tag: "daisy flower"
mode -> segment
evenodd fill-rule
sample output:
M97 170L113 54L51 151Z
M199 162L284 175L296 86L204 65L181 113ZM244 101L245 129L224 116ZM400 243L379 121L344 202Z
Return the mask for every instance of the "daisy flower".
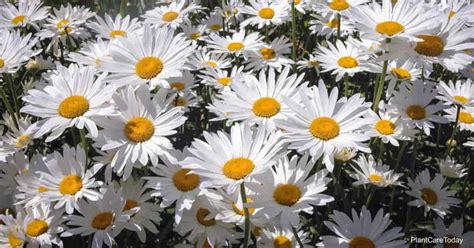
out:
M39 28L37 23L45 19L48 15L49 7L42 7L42 1L38 0L32 0L28 1L22 0L18 2L18 8L14 5L7 2L6 6L2 6L2 10L0 14L0 28L24 27L28 25L34 26L33 27L38 30Z
M140 25L138 23L138 18L134 18L130 20L130 16L128 15L123 18L119 13L115 18L115 20L107 14L105 16L105 20L99 16L96 16L96 22L90 22L87 26L97 33L99 37L112 40L118 37L125 37L129 34L135 32L139 29Z
M268 25L272 25L276 26L280 25L289 20L290 14L291 13L288 4L283 1L270 1L272 2L261 0L249 0L250 5L247 5L242 8L242 13L247 14L251 16L240 23L241 27L245 27L248 25L257 25L258 29L260 29Z
M474 132L474 107L466 107L462 109L460 109L459 116L457 116L458 114L457 109L456 107L452 107L444 110L444 112L448 115L444 116L448 119L449 122L454 123L458 120L458 126L461 131L466 130L472 132Z
M289 75L290 67L286 67L277 78L274 70L270 69L267 76L265 70L260 71L258 78L250 74L246 74L238 78L231 86L231 91L222 91L221 94L217 95L209 109L219 116L215 119L226 119L230 122L242 121L251 125L256 124L266 127L270 131L275 129L275 121L280 120L284 121L286 116L292 112L283 101L284 97L294 98L297 92L298 86L302 83L304 74L299 76L297 74ZM221 117L220 113L225 113Z
M220 91L229 90L234 81L238 78L242 76L243 72L242 72L244 68L235 66L230 70L232 71L210 68L204 70L202 75L197 76L202 79L201 83L211 86Z
M335 199L328 195L321 193L327 189L327 184L332 180L327 177L328 171L324 169L317 172L313 175L309 176L314 164L309 158L308 154L305 154L299 161L297 155L292 156L290 162L286 156L279 160L273 170L269 170L262 174L255 177L255 181L247 183L246 186L255 193L253 201L246 204L249 208L262 208L255 214L258 216L264 216L266 220L275 223L279 226L289 229L299 226L300 221L298 212L304 212L312 215L314 206L324 206Z
M442 175L449 178L459 178L463 177L467 174L467 170L469 170L462 165L463 164L457 163L456 163L455 159L454 159L450 157L446 157L446 158L438 160L439 170Z
M110 44L109 51L111 57L104 60L101 69L112 73L108 78L109 81L118 87L148 83L152 89L159 85L160 86L166 85L166 79L172 77L181 76L181 71L188 57L195 48L190 41L186 40L182 33L175 35L173 30L166 28L152 28L147 25L135 33L129 34L126 38L120 37L115 38L120 42L114 42Z
M41 179L40 172L47 172L48 170L41 156L37 156L34 162L30 168L33 170L28 173L23 173L19 175L15 178L18 185L17 187L18 193L15 194L15 198L17 199L17 204L21 204L26 208L33 208L38 206L41 204L46 203L44 194L49 189L45 187L45 183Z
M265 45L257 51L252 52L248 53L246 69L259 71L268 67L274 68L278 71L281 71L282 67L287 66L294 62L286 56L290 54L292 45L287 38L282 36L278 38L273 39L270 45Z
M313 14L312 16L314 19L309 22L311 32L319 36L323 36L327 39L337 34L337 29L339 25L339 22L341 22L340 29L340 35L345 36L351 34L354 30L352 23L348 22L347 17L341 15L341 20L338 19L336 14L330 12L326 14L318 15Z
M211 14L204 22L204 23L206 26L208 32L213 33L217 33L223 30L223 27L224 21L221 15L215 14Z
M457 80L455 84L450 80L448 84L443 81L440 82L437 88L440 94L438 97L441 101L442 100L447 103L452 104L463 106L474 106L474 86L470 78L465 81Z
M334 155L334 159L344 162L344 163L349 161L357 155L357 150L352 148L346 147L345 147L341 149L337 149Z
M38 123L39 128L34 137L39 137L51 131L45 142L49 142L57 138L68 128L73 126L83 130L84 126L94 138L98 133L97 127L93 119L99 116L106 116L114 114L114 107L108 103L114 91L110 86L105 86L104 78L104 74L95 79L95 70L91 67L79 67L73 64L68 67L58 67L58 72L50 76L51 84L40 90L35 89L29 90L27 95L22 98L27 104L20 111L26 113L39 117L44 119Z
M23 213L19 213L17 219L20 223L23 230L26 235L27 241L29 245L45 247L51 247L53 244L61 247L63 244L61 240L59 239L58 234L64 231L64 228L62 226L63 219L62 218L62 212L57 210L53 210L48 204L41 204L37 207L33 208L25 208L25 215L23 218Z
M85 43L81 49L76 52L72 52L68 54L68 58L65 58L68 60L84 66L90 66L94 67L99 70L102 69L102 63L105 59L110 57L109 48L109 41L104 41L99 38L96 42L91 42Z
M325 226L338 236L321 236L322 242L318 243L317 246L322 247L344 248L349 247L404 247L406 243L404 240L399 238L405 235L401 232L402 228L401 227L397 227L386 230L391 224L390 215L389 213L384 214L382 207L373 218L369 210L363 205L360 215L352 208L352 219L343 212L336 211L329 217L335 222L324 221Z
M0 246L5 247L22 247L26 242L26 235L21 227L21 224L17 218L10 214L0 214L0 223L2 223L0 226Z
M23 152L19 151L12 154L6 157L5 162L0 161L0 185L7 189L2 193L9 194L16 191L16 187L18 186L16 179L18 176L24 173L29 175L30 161L28 158ZM33 158L31 161L34 162Z
M220 6L216 6L213 12L214 12L218 15L225 18L226 21L232 21L234 17L239 21L242 19L242 9L243 9L245 5L242 1L243 0L230 0L225 2L224 2L220 8Z
M168 5L158 7L152 10L147 11L142 17L144 18L144 23L154 25L161 27L169 27L175 29L179 27L184 22L189 20L189 14L199 12L201 8L200 6L192 2L189 2L185 0L174 1Z
M266 248L272 248L279 247L277 248L296 247L303 248L298 245L298 242L291 228L290 229L280 228L264 228L261 233L262 233L261 238L258 242L258 246ZM299 231L297 234L299 239L303 244L311 242L308 238L308 234L303 231ZM313 247L308 245L304 245L304 247Z
M299 91L299 97L302 99L300 104L289 98L284 97L284 101L293 113L287 116L289 120L283 121L277 121L277 127L284 129L284 140L290 144L288 148L295 149L301 153L308 150L314 162L323 156L323 161L329 171L333 172L334 164L334 155L336 151L345 148L351 148L370 153L370 149L363 142L369 140L368 136L358 131L368 122L361 118L369 109L371 103L365 103L363 98L357 93L348 99L346 98L337 99L338 94L338 90L335 86L329 95L323 81L320 81L318 87L314 86L310 88L305 87L301 87Z
M195 92L191 91L182 91L184 92L179 92L173 93L170 95L170 99L175 99L171 101L172 106L177 107L182 107L183 112L189 112L189 108L191 107L195 107L197 106L199 101L198 97Z
M206 26L201 24L202 25L195 26L189 22L186 22L183 26L182 24L182 29L185 34L185 35L189 40L193 41L194 45L197 41L201 41L204 40L204 36L206 35Z
M7 113L2 113L3 121L0 121L0 124L4 124L9 129L0 139L0 161L4 161L7 156L12 154L18 151L22 151L27 149L29 145L33 144L33 139L34 135L38 128L36 124L31 124L31 117L21 117L18 121L18 127L16 127L11 116Z
M445 180L441 174L437 174L433 180L431 180L429 171L430 170L426 169L418 175L414 181L410 178L408 178L408 186L412 189L405 192L416 199L407 203L409 206L424 207L425 216L428 211L432 210L442 218L448 213L450 213L449 208L453 206L455 207L462 201L453 197L457 191L452 190L448 190L448 187L442 188Z
M206 40L209 48L213 49L215 53L234 54L238 56L242 55L246 56L247 52L256 51L261 47L261 43L262 37L256 32L246 34L246 30L243 28L238 32L233 33L231 36L222 37L214 33L210 34L210 35Z
M210 52L205 49L198 49L191 57L190 55L189 63L191 67L195 70L200 70L208 68L212 68L218 70L226 69L232 66L230 59L226 57L228 56L225 54L217 54Z
M319 71L318 69L320 65L319 66L319 61L317 60L313 54L309 54L309 58L307 59L303 59L295 63L298 65L298 70L307 69L314 69L318 71Z
M188 151L193 155L188 157L181 163L184 168L188 168L200 176L207 179L202 182L202 186L227 187L229 193L232 193L239 185L245 181L249 181L253 176L262 173L271 168L279 157L283 155L280 151L283 145L280 140L281 134L278 132L269 133L263 128L259 128L253 131L248 125L233 124L230 134L219 131L216 133L203 132L204 140L195 139Z
M323 0L317 2L324 2L322 3L316 3L313 8L313 10L318 10L318 12L320 12L324 14L329 12L339 14L347 14L347 12L364 4L370 1L368 0Z
M412 82L418 80L421 76L422 71L413 61L409 60L405 60L397 59L398 60L393 60L388 63L387 72L386 78L389 82L386 92L387 98L392 95L395 90L397 85L401 82L409 81ZM378 71L382 71L382 67L379 63L374 70Z
M169 87L170 90L174 92L174 91L182 93L182 92L186 92L192 89L195 85L194 86L195 80L194 76L191 72L187 71L184 71L182 76L178 77L174 77L167 79Z
M159 157L169 156L167 151L173 148L171 142L167 137L176 133L176 128L182 125L186 120L180 107L169 108L169 102L166 102L165 96L166 92L160 91L151 98L152 96L146 86L141 86L134 90L134 88L129 86L114 94L113 99L119 111L119 115L101 119L99 125L103 128L96 139L97 147L101 147L101 151L116 150L115 155L110 165L118 175L126 179L130 176L134 167L139 161L139 165L144 166L150 161L156 166Z
M291 11L292 4L294 3L295 10L303 14L305 14L307 10L310 10L310 7L312 3L312 0L286 0L287 5L288 3L288 7Z
M47 57L45 60L44 58L40 56L36 56L36 57L30 59L26 65L25 64L25 68L30 72L34 72L33 73L45 70L51 70L56 68L56 63L54 63L52 58L51 57Z
M218 198L214 196L213 201L214 205L218 208L218 213L215 218L224 222L236 224L242 228L245 221L245 216L243 199L240 191L235 191L229 194L222 189L216 189ZM253 224L252 222L266 222L266 220L258 219L255 216L256 208L247 208L249 213L250 223ZM246 187L246 202L252 202L254 198L254 193Z
M19 68L27 62L30 58L34 56L42 50L34 51L33 48L37 42L37 39L31 39L32 35L31 33L23 37L20 33L20 30L13 31L2 30L0 37L0 73L16 73Z
M437 218L433 220L434 228L429 231L434 234L438 238L442 238L446 241L443 243L437 243L435 247L437 248L450 247L454 247L467 248L474 243L474 231L470 231L464 232L463 218L453 220L453 222L447 228L446 226L441 218Z
M332 75L336 75L336 81L341 80L345 74L352 77L355 73L364 71L368 69L368 56L356 47L350 43L345 44L341 41L337 39L336 46L328 42L328 48L323 46L319 46L319 50L316 54L315 57L319 62L322 68L323 68L322 72L332 71Z
M359 168L352 166L355 172L349 175L356 180L352 185L361 185L370 184L374 185L378 187L385 187L393 185L401 185L403 184L397 180L404 174L398 173L394 173L394 171L389 169L390 167L381 163L383 161L376 162L370 154L367 159L365 155L361 155L355 162Z

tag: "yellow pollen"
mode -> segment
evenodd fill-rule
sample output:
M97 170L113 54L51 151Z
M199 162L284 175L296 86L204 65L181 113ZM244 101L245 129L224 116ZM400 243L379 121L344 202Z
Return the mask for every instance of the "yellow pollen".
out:
M313 66L319 66L319 62L315 60L309 60L308 63Z
M404 31L404 26L401 24L397 22L393 21L384 21L386 22L382 22L376 25L376 32L389 36L392 36L399 33Z
M253 104L252 110L256 116L267 118L273 117L274 116L280 112L281 106L279 102L274 98L270 97L262 97L255 101Z
M59 184L59 190L61 194L66 195L74 195L79 191L82 189L83 184L82 179L80 176L74 174L70 174L72 175L65 176L61 181Z
M213 68L216 68L217 67L217 63L214 61L210 61L212 60L208 61L207 60L206 64Z
M38 219L34 219L28 223L26 229L26 234L31 237L37 237L47 232L49 227L47 223L45 221Z
M100 59L98 57L95 61L95 64L98 66L102 63Z
M264 7L266 8L261 8L258 13L259 16L263 19L272 19L274 17L275 13L273 9L272 8Z
M432 205L436 204L438 201L438 197L436 193L432 189L428 188L423 188L421 191L421 197L427 204Z
M126 200L126 201L123 211L126 211L134 208L139 206L137 202L138 201L132 200Z
M49 191L49 189L43 186L39 186L37 190L38 190L39 193L43 193Z
M227 77L224 77L217 79L217 82L220 84L224 86L228 86L231 83L232 79L233 78Z
M127 138L128 139L136 143L144 142L148 140L154 135L155 129L155 128L152 122L148 119L144 117L134 117L127 122L124 128L124 133Z
M349 2L348 4L346 0L333 0L329 5L329 7L333 10L337 11L341 11L345 10L349 8Z
M400 80L411 79L411 75L409 71L403 68L393 68L392 70L391 68L391 73Z
M277 248L293 248L291 240L289 239L285 236L279 235L274 238L274 247Z
M252 229L252 233L255 235L253 236L260 237L261 233L261 228L259 227L255 227Z
M69 20L65 19L60 20L57 24L57 28L60 30L63 30L65 26L66 27L69 23Z
M246 158L233 158L226 162L223 167L223 174L228 178L235 180L239 180L244 178L251 173L254 169L255 168L255 164L250 160Z
M13 25L18 25L19 23L23 23L25 19L25 16L21 15L19 16L14 17L11 21Z
M408 106L406 110L406 113L411 119L416 120L421 120L425 118L426 116L426 111L424 107L417 105L410 105L412 106Z
M238 51L244 48L245 47L243 43L239 42L230 42L229 44L228 42L227 48L228 50L233 52Z
M173 181L174 186L179 190L183 192L186 192L191 191L198 187L200 183L200 177L196 174L192 173L188 173L191 171L188 169L179 169L174 175L172 179Z
M1 57L0 59L0 68L3 68L5 66L5 62Z
M171 11L164 13L162 16L162 21L168 22L172 22L173 21L177 18L179 14L177 12L173 11Z
M293 206L294 204L298 202L301 197L301 191L298 187L298 186L291 184L279 184L275 189L273 193L273 197L276 202L281 205L289 206Z
M149 56L150 57L145 57L139 60L135 66L135 71L138 76L143 79L151 79L155 77L162 72L164 66L162 61L157 57Z
M174 83L170 83L170 87L171 89L175 89L181 91L185 88L185 84L181 82L172 82Z
M297 5L301 3L301 0L295 0L293 1L295 5Z
M316 138L323 140L329 140L334 138L338 136L339 134L340 129L339 125L334 119L327 117L319 117L315 119L314 119L311 124L310 123L309 129L312 135Z
M336 19L332 19L326 23L327 26L333 29L337 28L339 23L340 22Z
M266 60L270 60L275 58L276 57L276 53L274 49L270 48L262 48L261 50L260 48L260 53L262 57Z
M422 55L431 56L433 57L438 56L444 51L444 47L445 45L443 41L439 36L433 35L418 35L417 37L424 40L422 42L418 42L415 48L416 52Z
M474 118L472 114L468 112L461 111L459 114L459 121L462 123L469 124L473 124L474 122Z
M88 101L85 97L81 96L75 96L77 95L68 97L62 101L59 105L58 112L59 115L65 118L72 119L83 115L88 111L90 106Z
M366 237L362 236L354 236L349 243L348 248L376 248L375 244L371 240Z
M382 180L382 176L377 174L370 174L368 177L369 180L373 183L378 183Z
M203 208L199 208L197 212L196 217L199 223L204 226L212 226L216 224L216 222L214 218L208 220L204 219L210 214L210 211L207 209Z
M338 65L344 68L350 69L358 66L358 60L353 57L349 56L346 56L342 57L337 61Z
M70 27L67 27L63 29L60 33L61 36L63 36L67 34L69 34L74 30Z
M194 40L196 40L201 37L201 34L199 33L192 33L191 35L190 33L190 38Z
M185 98L183 97L178 97L174 103L176 107L177 106L182 107L186 105L187 102Z
M450 19L457 13L454 11L450 11L448 17L449 15L449 19Z
M14 234L10 233L8 235L8 244L13 248L17 248L22 246L23 242L21 239L17 238Z
M389 120L380 119L382 120L378 120L375 124L375 129L381 134L386 135L390 135L394 133L395 127L396 127L394 123Z
M16 148L23 148L27 146L30 140L30 136L26 134L25 135L21 135L16 141L16 145L15 143Z
M233 205L232 203L232 208L235 213L239 215L244 216L244 210L239 208L235 203ZM252 214L254 213L255 209L253 208L248 208L249 213ZM247 197L247 203L254 201L251 198Z
M120 30L113 30L109 33L109 37L111 38L122 37L126 36L127 32L126 34L126 31Z
M100 230L104 230L112 224L113 220L114 217L112 212L101 212L96 215L91 222L91 226L96 229Z
M463 96L458 95L453 97L456 101L457 101L463 104L463 105L468 103L469 99Z
M222 29L222 26L218 24L212 24L211 26L210 24L210 29L214 31L218 31Z

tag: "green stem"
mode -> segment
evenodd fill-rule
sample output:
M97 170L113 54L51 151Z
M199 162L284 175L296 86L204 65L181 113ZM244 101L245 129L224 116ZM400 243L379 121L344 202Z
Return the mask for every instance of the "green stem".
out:
M388 66L388 60L384 61L382 71L380 78L375 87L376 91L374 95L374 101L373 110L377 113L379 101L380 102L384 87L385 80L387 68Z
M122 17L125 17L126 13L127 4L128 0L122 0L120 6L120 13Z
M81 140L81 145L85 152L86 156L86 164L88 164L88 143L85 132L85 128L81 128L83 129L79 129Z
M461 106L457 105L456 116L456 118L452 133L447 145L446 156L448 156L452 147L452 143L454 138L455 137L459 122L459 118L461 109Z
M402 140L402 145L398 153L396 160L395 168L394 169L394 173L397 173L401 160L402 156L403 155L407 145L407 142L403 141ZM395 192L395 186L392 186L392 189L390 201L390 211L388 212L392 212L394 200Z
M299 236L298 237L298 233L295 227L292 226L292 230L295 238L296 239L298 244L299 244L300 248L303 248L304 246Z
M349 96L349 77L347 73L345 73L344 78L344 96L347 97Z
M292 41L293 45L292 54L292 60L296 62L297 53L296 34L296 12L294 0L291 5L292 21Z
M3 76L6 80L12 97L17 120L19 120L21 116L19 111L19 107L16 90L14 84L11 74L5 73L4 72ZM14 118L14 116L11 117Z
M340 39L341 27L341 22L342 22L340 13L338 13L337 16L337 34L335 44L336 42L336 41Z
M370 203L375 191L371 185L369 183L368 187L369 187L368 191L369 189L369 194L366 201L365 206L368 208L370 204Z
M240 190L242 201L244 206L243 207L245 220L244 229L244 235L243 248L247 248L250 235L250 218L248 209L245 205L247 202L247 197L246 195L244 182L242 182L242 183L240 186Z
M8 100L8 98L3 88L0 87L0 94L2 98L3 103L7 109L13 121L15 126L18 128L18 122L15 116L15 113L11 105Z

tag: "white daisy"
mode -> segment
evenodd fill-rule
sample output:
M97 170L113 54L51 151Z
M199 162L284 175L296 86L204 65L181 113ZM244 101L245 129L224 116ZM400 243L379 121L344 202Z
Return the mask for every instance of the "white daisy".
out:
M92 66L98 69L102 69L102 62L106 58L110 57L109 48L109 42L105 41L105 43L102 39L98 38L97 42L91 42L85 43L81 49L75 52L68 53L68 58L65 59L75 63L86 66Z
M193 45L194 44L198 41L202 41L203 40L205 35L206 35L206 26L201 24L202 25L195 26L191 23L190 22L186 22L183 26L182 24L182 29L186 36L189 40L193 41Z
M327 39L331 37L336 36L337 32L337 29L340 25L340 36L346 36L352 34L354 30L353 23L349 22L346 16L341 16L341 20L338 19L336 14L330 12L326 14L318 15L313 14L312 16L314 19L309 22L311 32L319 36L323 36ZM339 25L339 21L341 24Z
M58 234L64 231L64 227L62 227L62 211L57 210L53 210L48 204L42 204L37 207L33 208L26 208L24 217L23 213L19 215L17 219L20 223L23 230L26 235L28 245L38 246L45 247L51 247L53 244L59 246L63 246L63 242L59 239Z
M0 121L0 124L4 124L9 129L0 139L0 161L4 161L7 156L12 154L18 151L24 151L33 143L33 139L34 135L38 128L36 124L31 124L31 117L23 117L18 120L18 127L16 127L12 118L8 113L2 113L3 121Z
M449 227L446 226L441 218L437 218L433 220L434 228L430 231L438 238L443 238L445 242L443 243L437 243L435 247L438 248L448 247L452 247L469 248L474 242L474 231L470 231L464 232L463 218L453 220L453 221Z
M167 79L167 80L169 87L172 91L176 91L182 93L182 92L186 92L193 88L195 85L194 86L195 80L194 75L188 71L184 71L182 76L178 77L174 77Z
M33 48L37 42L37 39L32 39L32 33L29 34L24 37L20 35L20 30L15 30L9 31L5 29L1 31L0 42L0 73L14 73L32 57L42 50L34 51Z
M230 71L226 70L216 69L212 68L208 68L203 71L203 75L198 75L198 77L202 79L201 83L207 85L211 86L219 91L228 90L230 89L230 87L236 79L242 76L243 72L243 67L234 66Z
M224 19L223 19L221 15L217 14L211 14L204 22L208 30L208 32L213 33L217 33L223 30Z
M319 62L315 57L313 54L309 54L309 58L307 59L301 59L301 60L296 62L296 63L298 66L298 70L307 69L314 69L317 71L319 71Z
M241 9L242 13L250 15L252 17L247 18L242 22L240 23L241 27L245 27L248 25L257 25L257 28L260 29L268 25L277 26L282 24L289 20L290 14L291 13L289 7L287 3L283 1L270 1L272 2L261 0L249 0L250 5L246 5Z
M283 36L272 40L273 41L268 45L263 45L259 50L248 53L248 57L247 62L246 69L258 71L269 67L274 68L278 71L281 71L282 67L287 66L293 63L293 61L287 57L291 53L291 49L292 45L286 37Z
M313 10L317 10L318 12L325 13L332 12L330 13L343 14L347 14L347 12L364 4L370 1L368 0L320 0L322 1L317 1L315 5L313 6Z
M48 15L49 7L42 7L42 1L38 0L32 0L28 1L22 0L18 2L18 7L7 2L6 6L2 6L2 10L0 14L0 27L3 28L24 27L28 25L32 25L35 29L39 29L37 22L38 23L45 19Z
M462 106L474 106L474 86L470 78L465 81L457 80L455 84L450 80L448 84L442 81L441 81L437 87L440 94L438 98L449 104L454 104Z
M387 67L387 71L386 80L390 80L387 88L386 93L387 98L392 95L395 90L397 85L401 82L408 81L412 82L420 79L422 71L417 65L410 60L403 60L399 59L397 60L393 60L388 63ZM379 64L376 64L375 71L382 71L383 67Z
M208 68L221 69L225 69L231 67L231 63L230 59L228 59L226 54L218 54L212 53L205 49L200 48L190 57L189 65L195 70L200 70Z
M214 196L213 201L213 203L218 210L218 214L215 216L216 220L220 220L227 223L232 223L244 228L243 224L245 223L245 216L244 205L241 192L239 191L235 191L229 194L223 189L219 189L215 190L218 192L217 197ZM267 220L257 219L255 215L256 208L247 208L249 213L250 223L255 222L265 222ZM254 198L254 193L246 187L246 202L252 202ZM211 197L214 195L207 194Z
M352 166L355 172L349 175L356 180L353 184L356 185L372 184L378 187L385 187L393 185L403 185L398 179L404 174L398 173L394 173L394 171L389 169L390 167L382 164L382 161L376 162L371 154L366 159L365 155L361 155L355 162L359 168Z
M459 178L463 177L468 174L467 173L468 168L464 168L463 164L457 163L456 163L455 159L450 157L446 157L446 158L438 160L439 170L442 175L449 178Z
M449 122L454 123L458 120L458 125L460 130L462 131L466 130L472 132L474 132L474 107L467 107L460 109L459 113L459 117L458 115L458 110L455 106L444 110L444 112L448 115L444 116L448 119Z
M189 2L185 0L177 0L168 5L156 7L155 9L147 11L143 16L145 24L150 24L155 25L161 27L169 27L176 30L179 26L183 23L189 19L189 14L194 12L195 13L200 11L201 7L193 2Z
M246 30L242 28L239 32L235 32L230 36L222 37L214 33L210 34L210 35L206 40L209 48L213 49L215 53L219 53L234 54L238 56L243 55L245 56L249 52L258 50L261 46L261 41L263 38L256 32L246 34Z
M107 14L105 16L105 20L99 16L96 17L97 22L90 22L87 26L96 32L101 38L113 40L117 37L126 37L128 34L136 32L140 26L138 23L138 18L134 18L130 20L130 16L128 15L123 18L119 13L115 18L115 20Z
M24 173L29 173L30 167L30 161L26 155L20 151L12 154L6 157L5 162L0 161L0 185L6 188L3 194L9 194L16 191L16 187L18 186L16 179L18 176ZM34 159L32 159L31 162L34 163Z
M297 234L300 240L304 245L304 247L299 246L296 237L291 229L279 228L264 228L261 233L262 233L261 238L258 242L258 247L271 248L283 248L296 247L301 248L312 247L312 246L304 244L312 242L308 238L308 234L300 230Z
M0 226L0 246L5 247L22 247L26 242L26 235L21 227L21 224L18 219L14 216L8 213L4 214L0 214L0 223L3 223Z

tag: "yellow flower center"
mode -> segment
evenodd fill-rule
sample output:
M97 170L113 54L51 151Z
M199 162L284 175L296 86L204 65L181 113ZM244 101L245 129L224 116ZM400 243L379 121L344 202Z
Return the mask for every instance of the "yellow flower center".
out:
M218 24L212 24L211 26L210 24L210 29L214 31L218 31L222 29L222 26Z
M453 98L457 101L462 103L463 105L468 103L469 99L463 96L458 95L453 97Z
M428 188L423 188L421 191L421 197L427 204L432 205L436 204L438 201L438 197L436 193L432 189Z
M0 59L0 68L3 68L5 66L5 62L1 57Z
M26 229L26 234L31 237L37 237L47 232L49 227L47 223L45 221L38 219L34 219L28 223Z
M23 23L25 19L25 16L21 15L14 17L11 21L13 25L18 25L19 23Z
M174 184L177 189L183 192L186 192L194 190L200 183L200 177L196 174L192 173L188 173L191 171L188 169L179 169L174 175L172 179Z
M260 53L262 57L266 60L270 60L275 58L276 56L275 50L271 48L262 48L261 50L260 48Z
M98 57L95 61L95 64L98 66L102 63L100 59Z
M450 19L457 13L454 11L450 11L448 15L449 16L449 20Z
M126 201L123 211L126 211L134 208L139 206L137 202L138 201L132 200L126 200Z
M315 66L319 66L319 62L315 60L310 60L307 62L311 65L317 67Z
M67 27L63 29L60 33L61 36L63 36L67 34L69 34L74 30L70 27Z
M293 1L295 5L297 5L301 3L301 0L295 0Z
M383 34L388 36L392 36L399 33L404 31L404 26L401 24L397 22L393 21L386 21L378 24L377 24L375 29L377 33Z
M65 26L66 27L69 23L69 20L65 19L60 20L57 24L57 28L60 30L63 30Z
M109 37L111 38L122 37L126 36L127 32L126 34L126 31L120 30L113 30L109 33Z
M263 19L272 19L274 17L275 13L273 9L272 8L264 7L266 8L261 8L258 13L259 16Z
M187 102L185 98L183 97L178 97L175 102L174 101L175 106L181 107L185 106Z
M315 119L314 119L311 124L310 123L309 129L312 135L316 138L323 140L329 140L334 138L338 136L339 134L340 129L339 125L334 119L327 117L319 117Z
M232 78L228 77L221 77L223 78L219 78L218 77L217 82L220 84L224 86L228 86L231 82Z
M289 206L293 206L294 204L298 202L301 196L301 191L298 187L298 186L291 184L279 184L275 189L273 193L273 197L276 202L281 205Z
M39 186L37 190L39 193L43 193L49 191L49 189L43 186Z
M274 116L280 112L281 106L279 102L275 99L271 97L262 97L257 100L253 103L253 107L252 110L256 116L267 118L273 117Z
M353 57L349 56L346 56L342 57L337 61L338 65L344 68L353 68L358 66L358 60Z
M378 183L382 180L382 176L377 174L370 174L368 177L369 180L373 183Z
M394 123L389 120L387 120L381 119L383 120L378 120L375 124L375 129L381 134L386 135L390 135L394 133L395 127L396 127Z
M332 19L326 23L327 26L333 29L337 28L339 23L340 22L336 19Z
M100 230L104 230L112 224L113 220L114 217L112 212L101 212L96 215L91 222L91 226L96 229Z
M217 67L217 63L214 61L210 61L212 60L208 61L207 60L206 64L213 68Z
M192 33L191 35L190 33L190 38L194 40L196 40L201 37L201 34L199 33Z
M85 98L86 97L74 95L76 96L72 96L68 97L62 101L59 105L58 112L59 115L65 118L72 119L83 115L89 110L90 104L89 106L89 101Z
M143 79L151 79L155 77L162 72L163 68L163 63L158 57L148 56L150 57L145 57L139 60L136 65L135 67L135 71L138 76Z
M411 119L416 120L421 120L425 118L426 116L426 111L424 107L417 105L410 105L412 106L408 106L406 110L406 113Z
M468 112L461 111L459 114L459 121L466 124L473 124L474 122L474 118L472 114Z
M244 214L245 214L243 209L241 209L234 203L233 205L232 203L232 208L235 213L239 215L244 216ZM255 209L253 208L248 208L249 213L252 214L254 213ZM251 198L247 197L247 203L254 201Z
M179 90L180 91L184 89L185 88L185 84L181 82L174 82L170 84L170 88L173 89Z
M143 142L148 140L154 135L155 129L155 128L152 122L148 119L144 117L134 117L127 122L124 128L124 133L127 138L131 141L138 143Z
M216 220L214 218L207 220L205 219L210 212L208 209L203 208L199 208L197 212L196 217L199 223L204 226L212 226L216 224Z
M244 48L245 47L243 43L239 42L229 42L227 46L228 50L233 52L238 51Z
M353 237L349 243L348 248L376 248L375 244L371 240L366 237L362 236L355 236L354 239Z
M16 148L23 148L27 146L30 140L30 136L26 134L25 135L21 135L16 141L16 145L15 143Z
M289 248L293 247L292 244L291 240L289 239L285 236L279 235L274 238L274 247L277 248Z
M391 68L391 73L395 76L400 80L410 79L411 77L411 75L409 71L403 68L393 68L392 70Z
M341 11L345 10L349 8L349 3L345 0L332 0L334 1L330 2L329 7L333 10L337 11Z
M14 234L10 233L8 235L8 244L13 248L21 247L23 243L23 241L15 236Z
M255 166L255 164L250 160L246 158L233 158L226 162L223 167L223 174L227 177L234 180L239 180L244 178L248 175L254 170Z
M59 184L59 190L61 194L66 195L74 195L79 191L81 190L83 185L82 178L77 175L73 174L64 177Z
M179 14L177 12L173 11L169 11L165 13L162 16L162 20L165 22L171 22L175 20L178 16Z
M434 35L418 35L417 37L424 40L422 42L418 42L415 48L416 52L422 55L430 56L434 57L435 56L439 56L444 50L444 43L442 39L438 36Z

